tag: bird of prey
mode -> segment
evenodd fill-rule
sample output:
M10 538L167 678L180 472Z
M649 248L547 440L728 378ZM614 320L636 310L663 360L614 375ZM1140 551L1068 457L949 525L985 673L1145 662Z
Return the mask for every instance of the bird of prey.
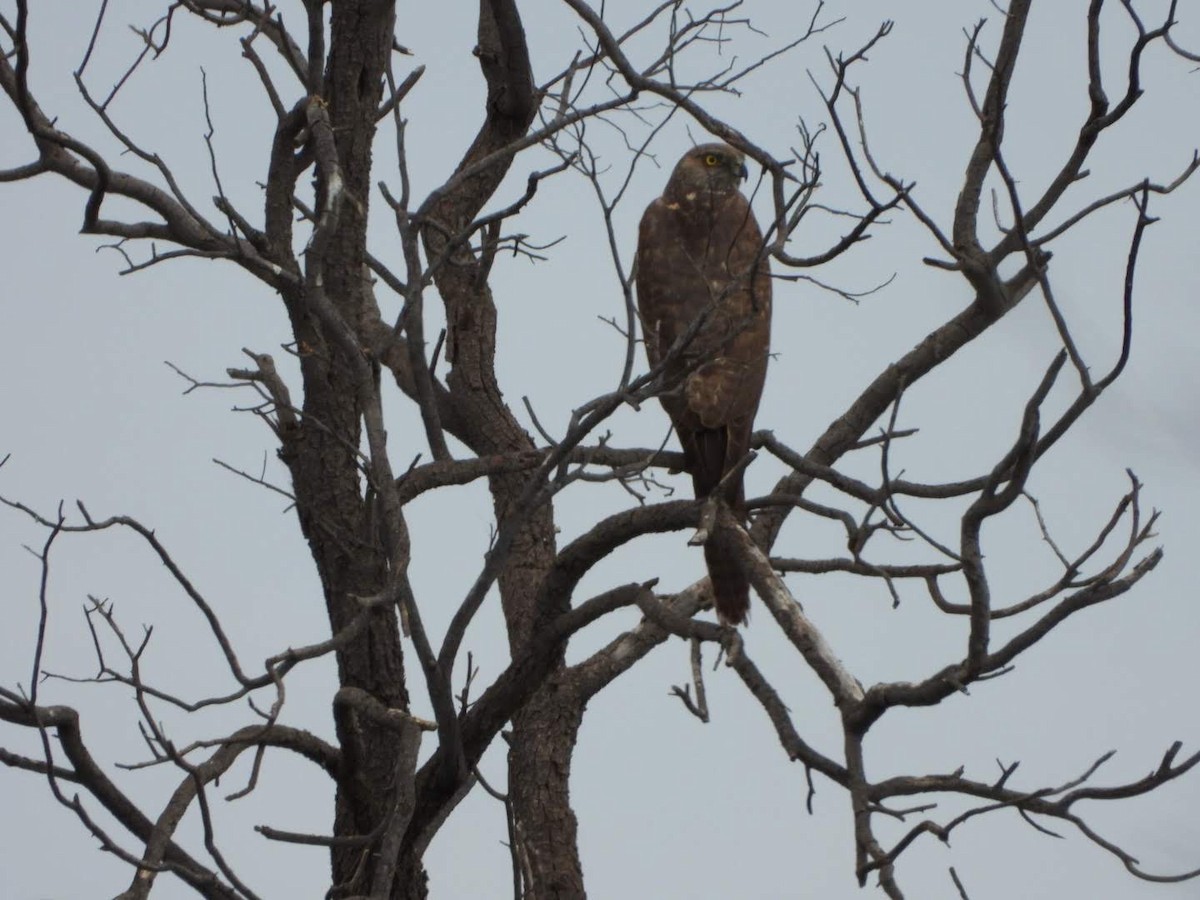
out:
M675 428L697 498L707 498L718 488L737 516L745 517L743 479L740 471L723 481L748 452L753 423L763 390L769 353L771 282L760 229L739 186L747 174L743 154L728 145L708 143L692 148L679 160L661 196L649 204L640 222L636 264L637 299L647 354L652 368L666 362L662 380L667 390L659 397ZM703 547L718 615L722 622L736 625L746 620L750 587L739 565L715 538L710 538Z

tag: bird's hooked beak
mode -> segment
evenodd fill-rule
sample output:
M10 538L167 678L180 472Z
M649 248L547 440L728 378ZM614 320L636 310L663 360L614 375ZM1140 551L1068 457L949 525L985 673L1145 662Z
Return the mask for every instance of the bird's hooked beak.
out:
M747 167L744 162L740 166L737 171L739 178L743 181L747 180L749 175Z

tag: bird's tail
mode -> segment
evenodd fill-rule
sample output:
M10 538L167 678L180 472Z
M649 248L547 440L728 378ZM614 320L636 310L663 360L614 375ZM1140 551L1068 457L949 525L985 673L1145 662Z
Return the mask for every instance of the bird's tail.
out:
M719 620L724 624L737 626L746 621L749 608L749 583L736 559L713 537L704 544L704 555L714 596L715 605Z
M699 499L707 498L717 487L732 461L728 460L728 432L726 428L698 429L692 435L693 451L690 466L695 496Z
M730 549L722 545L714 534L704 545L704 554L719 620L724 624L739 625L746 621L749 607L749 582ZM695 458L692 467L693 485L697 498L707 497L715 490L731 465L737 462L728 458L728 432L726 428L697 430L694 435ZM724 497L739 518L744 517L744 488L740 471L723 490Z

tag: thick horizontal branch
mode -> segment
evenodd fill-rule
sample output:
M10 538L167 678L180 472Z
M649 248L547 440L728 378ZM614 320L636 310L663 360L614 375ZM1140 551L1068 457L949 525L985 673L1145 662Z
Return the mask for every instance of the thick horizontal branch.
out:
M845 572L858 575L887 578L927 578L957 572L962 567L957 564L917 564L909 565L875 564L853 559L843 558L814 559L810 560L778 557L770 557L770 563L773 569L780 572L793 572L809 574L824 574L830 572Z

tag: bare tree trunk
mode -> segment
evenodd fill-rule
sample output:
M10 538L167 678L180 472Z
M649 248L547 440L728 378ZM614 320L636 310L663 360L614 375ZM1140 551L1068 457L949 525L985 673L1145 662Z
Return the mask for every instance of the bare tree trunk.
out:
M302 422L281 453L292 473L301 525L320 573L332 632L337 635L363 610L356 598L378 595L387 585L387 552L379 539L372 491L364 490L356 452L360 442L362 409L358 399L358 372L342 348L313 312L311 296L287 298L305 382ZM382 97L382 81L393 38L394 14L392 3L375 0L344 0L332 6L331 43L322 97L327 106L348 202L342 205L338 226L320 261L325 293L343 319L355 323L369 302L363 275L376 112ZM349 712L336 716L339 743L346 754L336 793L334 836L342 838L372 834L390 812L395 794L401 739L397 731ZM395 608L390 605L371 611L369 626L337 650L339 685L361 689L387 708L407 709L409 702ZM332 849L333 882L359 894L371 881L375 856L365 859L362 846L340 845ZM317 210L322 210L328 186L319 175ZM394 896L423 896L423 890L395 892ZM423 885L425 876L419 870L410 877Z
M582 719L584 705L564 670L560 668L533 697L515 718L512 745L509 752L510 794L516 818L520 851L527 860L532 881L525 895L536 898L581 898L586 896L577 843L577 821L569 800L569 783L573 753Z
M469 179L433 207L429 216L436 224L423 230L429 258L450 252L455 264L441 267L435 280L446 306L448 375L446 381L472 450L481 455L532 451L536 447L503 400L495 375L496 308L485 277L489 263L466 250L448 247L447 236L458 235L471 222L496 189L512 162L506 157ZM585 896L576 843L576 825L568 794L570 764L581 713L576 703L563 704L556 696L553 676L514 719L509 760L509 787L520 837L533 856L533 884L528 886L529 897ZM488 86L486 121L457 169L463 171L524 135L532 122L537 106L526 40L514 0L480 0L478 55ZM524 510L519 504L528 486L528 473L494 475L489 482L499 527L517 517L515 539L498 581L514 659L538 628L563 610L536 608L537 591L555 560L555 527L550 504Z

